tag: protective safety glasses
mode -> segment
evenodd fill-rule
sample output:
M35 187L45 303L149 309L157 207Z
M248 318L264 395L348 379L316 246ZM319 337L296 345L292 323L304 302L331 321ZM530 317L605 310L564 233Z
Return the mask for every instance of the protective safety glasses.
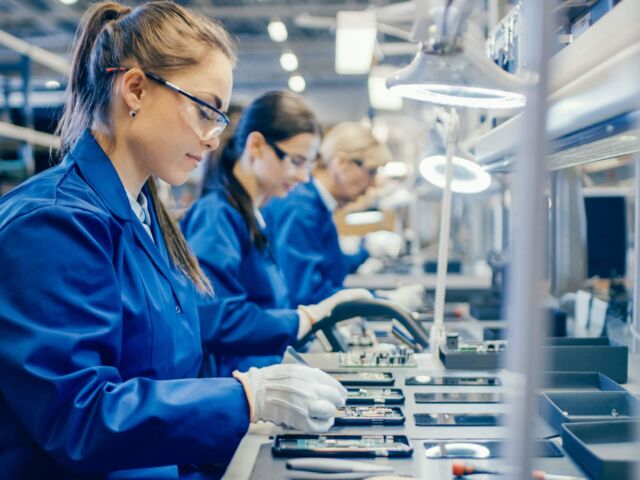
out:
M309 159L303 156L298 154L290 154L278 147L276 143L270 140L265 137L265 142L271 147L278 158L282 161L289 161L295 168L299 169L303 168L307 170L311 170L315 165L315 156L313 159Z
M189 124L199 136L202 140L210 140L219 136L227 126L229 122L227 115L218 108L153 73L145 71L144 73L146 77L158 83L191 100L192 103L183 102L180 108L179 113ZM116 73L125 72L130 69L126 67L112 67L104 69L106 73Z

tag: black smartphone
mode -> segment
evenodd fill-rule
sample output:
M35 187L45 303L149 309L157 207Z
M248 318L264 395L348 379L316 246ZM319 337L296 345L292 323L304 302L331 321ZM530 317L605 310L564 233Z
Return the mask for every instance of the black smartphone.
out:
M478 459L495 458L504 456L505 441L500 440L448 440L444 441L434 441L424 442L425 454L428 459ZM564 455L561 450L556 444L549 440L534 440L534 447L535 456L540 458L545 457L563 457Z
M472 392L468 393L452 392L437 392L435 393L415 393L415 402L418 403L496 403L503 403L504 399L502 394L496 393L480 393Z
M402 390L397 388L347 388L347 405L386 405L403 404L406 399Z
M417 375L419 376L407 377L405 380L405 385L412 386L498 386L503 385L498 377L435 377L424 375Z
M282 434L275 437L272 447L272 455L278 457L393 457L411 457L413 448L407 436L401 435L352 435L330 434L319 435L311 434Z
M392 372L375 372L353 371L327 371L327 373L344 385L351 386L369 385L380 386L392 386L395 382L395 378Z
M399 407L376 406L348 406L337 409L335 419L335 426L350 425L400 425L405 423L405 417L402 411Z
M416 426L499 426L504 423L502 414L495 414L475 413L471 414L445 413L421 414L414 414L414 418Z

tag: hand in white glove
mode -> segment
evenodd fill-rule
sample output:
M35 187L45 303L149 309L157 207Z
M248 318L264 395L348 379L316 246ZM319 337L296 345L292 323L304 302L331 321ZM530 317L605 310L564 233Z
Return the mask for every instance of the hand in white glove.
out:
M359 275L369 275L377 273L383 270L385 266L385 262L381 259L372 257L370 257L358 268L357 273Z
M424 296L425 290L424 286L417 284L404 286L393 290L376 290L375 292L376 296L388 299L402 305L410 310L415 310L424 304Z
M249 403L251 423L260 420L269 421L281 426L289 427L306 432L317 433L326 432L333 425L336 409L345 406L347 393L340 383L321 370L301 365L281 364L258 369L252 368L244 374L236 370L232 375L242 383Z
M335 307L342 303L355 300L363 300L372 299L373 295L367 289L345 289L338 292L315 305L299 306L298 311L300 322L298 334L298 338L304 336L315 322L330 315Z
M400 254L404 243L402 237L395 233L388 231L377 231L366 234L364 240L364 246L370 256L379 258L384 257L397 258Z

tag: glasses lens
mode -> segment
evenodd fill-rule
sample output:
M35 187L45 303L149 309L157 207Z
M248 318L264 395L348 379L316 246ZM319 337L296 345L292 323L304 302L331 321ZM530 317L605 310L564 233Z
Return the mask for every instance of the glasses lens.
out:
M180 111L185 119L202 140L208 140L217 137L223 132L226 127L227 123L223 116L209 108L192 103L183 103L182 107Z

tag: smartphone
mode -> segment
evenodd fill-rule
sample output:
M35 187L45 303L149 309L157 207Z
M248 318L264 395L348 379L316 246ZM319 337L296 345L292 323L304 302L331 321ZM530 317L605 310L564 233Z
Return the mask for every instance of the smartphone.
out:
M505 442L501 440L448 440L435 442L435 441L424 442L425 454L428 459L481 459L501 457L504 456ZM535 456L540 458L563 457L564 455L561 450L556 444L549 440L534 440L534 450Z
M400 425L405 423L405 417L402 410L398 407L374 406L348 406L337 409L335 419L335 426L350 425Z
M403 404L405 400L404 392L400 389L394 388L347 388L347 405L384 405Z
M327 371L327 373L344 385L351 386L369 385L380 386L392 386L395 382L395 376L390 372L374 372L352 371Z
M413 448L407 436L403 435L352 435L330 434L319 435L311 434L282 434L275 437L272 447L272 455L278 457L410 457L413 452Z
M415 393L415 402L418 403L496 403L503 403L504 400L503 395L496 393L478 393L474 392L468 393L437 392L435 393Z
M414 414L414 418L416 426L498 426L503 425L503 414L489 414L479 413L469 414L447 413L434 413L432 414Z
M405 385L412 386L498 386L503 385L498 377L433 377L425 375L418 375L420 376L407 377L405 380Z

